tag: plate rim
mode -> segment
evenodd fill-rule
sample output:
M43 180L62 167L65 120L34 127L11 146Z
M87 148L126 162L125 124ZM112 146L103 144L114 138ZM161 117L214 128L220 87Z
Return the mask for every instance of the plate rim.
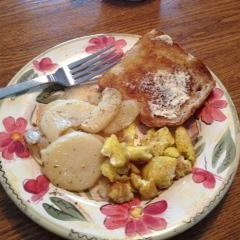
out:
M24 202L23 200L19 198L17 193L12 189L7 177L5 175L2 164L2 160L0 160L0 181L5 191L10 198L19 209L34 222L42 227L55 234L62 237L69 239L73 239L70 235L73 229L69 229L68 234L65 229L61 228L52 221L46 218L42 218L43 222L34 215L39 215L38 211L36 211L34 207L29 208ZM209 214L220 202L228 191L234 179L239 165L240 159L240 146L236 145L236 159L237 161L234 166L232 172L225 185L221 188L219 196L214 196L214 201L209 204L207 210L200 213L197 219L188 223L183 223L170 228L160 237L158 231L150 238L155 239L166 239L177 235L189 229L199 222ZM141 36L136 34L118 33L101 33L97 34L87 35L81 37L73 38L58 44L50 48L49 48L30 60L30 61L23 65L11 79L7 85L13 84L24 71L32 62L34 60L38 59L42 56L47 54L48 52L73 42L79 41L93 37L98 37L102 35L128 37L139 39ZM236 144L240 139L240 124L239 119L236 108L230 95L225 87L219 78L209 69L211 73L223 90L228 102L229 102L231 113L233 115L234 123L234 130L236 139L235 142ZM77 239L95 239L104 239L94 235L88 234L74 231L73 233L78 237ZM136 239L142 239L141 237Z

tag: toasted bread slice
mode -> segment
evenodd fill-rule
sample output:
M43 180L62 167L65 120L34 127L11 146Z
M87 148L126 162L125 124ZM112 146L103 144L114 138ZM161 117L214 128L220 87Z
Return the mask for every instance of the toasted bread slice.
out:
M215 83L210 73L203 63L191 55L187 53L167 35L156 30L152 30L141 38L132 49L128 51L122 61L102 76L99 82L101 88L109 87L118 89L121 93L124 99L135 99L140 103L141 107L140 119L146 125L150 127L159 127L167 125L179 125L186 121L202 104L208 96L215 85Z

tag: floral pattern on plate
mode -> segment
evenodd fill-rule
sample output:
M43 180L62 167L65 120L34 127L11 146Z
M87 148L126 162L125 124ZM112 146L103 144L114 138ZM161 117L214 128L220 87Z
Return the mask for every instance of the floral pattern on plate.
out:
M7 160L13 160L15 155L20 158L27 158L31 155L27 147L27 145L24 138L24 134L26 130L27 124L27 120L21 117L20 117L16 119L10 116L3 119L2 122L5 129L5 131L0 132L0 150L2 153L2 157Z
M107 36L103 35L104 36L95 37L90 39L89 42L90 45L86 47L85 51L88 53L94 53L99 51L103 49L112 45L114 45L114 46L116 50L116 54L115 54L111 57L122 57L124 53L123 50L123 46L124 48L127 44L127 42L123 39L116 40L115 37L111 36Z
M28 179L24 181L23 186L25 191L32 194L31 200L33 201L31 202L36 202L42 200L44 195L48 192L49 188L49 183L50 183L47 177L43 175L39 175L36 179Z
M222 90L219 88L215 88L208 99L205 103L200 113L201 119L204 123L208 124L212 124L215 121L221 122L225 121L227 117L226 118L225 114L220 110L227 107L227 103L226 101L221 99L222 98L224 94Z
M40 60L41 61L35 60L33 61L33 65L36 70L41 72L45 74L46 73L54 71L58 68L58 64L54 63L51 58L47 57L45 57Z
M122 204L109 204L102 206L100 210L106 217L104 221L105 228L112 230L124 227L125 229L125 234L129 237L133 237L137 234L142 236L149 233L153 230L157 231L165 229L167 226L167 221L160 215L167 210L167 202L164 200L159 201L145 206L141 206L141 201L135 197L131 202Z

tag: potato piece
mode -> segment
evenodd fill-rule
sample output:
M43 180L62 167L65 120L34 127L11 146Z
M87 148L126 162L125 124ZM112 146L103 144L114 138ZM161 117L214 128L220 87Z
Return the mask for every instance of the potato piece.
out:
M101 172L103 176L107 177L110 181L111 182L115 182L118 176L119 176L118 173L117 173L115 168L110 164L108 160L107 160L103 162L101 166Z
M137 162L146 162L150 160L153 157L149 150L151 150L149 146L127 146L126 149L127 157L130 161Z
M104 129L114 118L117 114L119 110L121 103L121 95L119 91L115 89L111 88L107 88L103 91L102 96L102 98L98 105L91 111L87 113L84 121L80 123L80 128L85 131L91 133L97 133Z
M136 140L138 139L138 135L139 131L137 125L134 123L133 123L128 126L128 127L123 130L123 133L122 138L125 143L129 145L135 145Z
M142 180L143 180L139 175L132 173L130 176L130 178L132 185L135 189L139 190L139 189L142 184Z
M178 127L175 132L176 144L176 146L179 152L187 159L191 160L192 162L193 163L196 159L196 157L193 145L191 141L191 139L189 135L188 134L187 130L183 127Z
M166 141L162 141L158 142L154 141L149 144L151 151L152 155L155 156L160 156L164 155L164 151L169 145Z
M95 201L101 201L101 202L105 201L109 201L109 199L108 194L110 190L110 186L111 184L108 179L107 179L104 177L100 177L100 178L94 186L88 190L87 195L85 192L81 192L80 195ZM89 194L90 192L90 196L89 198Z
M167 127L164 127L162 128L157 131L156 131L155 135L157 140L160 141L166 140L164 141L168 142L169 146L170 146L174 145L175 141L175 140L171 133Z
M185 158L183 157L182 156L177 159L176 172L175 170L176 175L176 179L178 179L185 176L190 173L192 172L192 165L191 161L183 159Z
M178 148L173 147L169 147L165 149L163 155L166 156L177 158L181 155L180 154L177 149Z
M41 155L43 163L42 171L50 180L53 184L64 189L72 191L81 191L89 188L93 186L101 175L100 167L103 159L101 154L102 142L97 138L93 135L82 132L73 132L66 135L60 137L55 141L50 144L47 148L41 151Z
M108 195L110 199L117 203L122 203L131 201L134 197L134 196L130 183L124 183L116 182L110 187L110 191Z
M151 147L151 151L154 156L160 156L164 154L164 150L168 147L174 145L175 141L172 135L167 127L163 127L165 128L162 128L157 131L150 129L147 133L147 134L145 141L143 141Z
M111 135L111 137L107 138L105 142L101 151L102 154L110 158L110 162L112 166L119 168L125 167L128 161L125 150L124 146L121 144L119 142L116 136L115 135Z
M159 193L153 180L148 180L150 181L143 180L142 184L139 189L139 192L144 199L151 199L157 196Z
M79 86L68 88L65 90L64 97L66 99L74 99L89 102L90 104L97 105L100 101L101 97L101 93L98 88L99 88L97 84L90 84L92 85L87 85Z
M129 164L129 165L131 173L139 174L142 172L132 163Z
M131 181L132 185L136 188L144 199L149 199L153 198L158 195L158 191L155 184L153 180L145 180L143 179L138 175L132 173L131 176Z
M79 126L81 122L85 119L85 115L92 111L95 107L87 102L76 100L59 100L52 102L46 107L40 120L40 128L42 132L47 138L51 143L55 140L66 130L71 127L75 127Z
M129 164L125 165L127 166L121 167L116 168L116 172L121 175L127 175L130 169L130 168Z
M109 134L115 133L125 128L131 124L135 120L138 115L140 111L139 105L138 105L137 101L133 100L126 100L122 102L118 113L105 129L104 130L103 129L104 133Z
M167 127L164 127L156 131L152 129L148 130L146 138L146 143L153 142L153 141L160 142L164 142L168 143L168 146L170 146L174 145L175 141L174 138L171 133Z
M169 187L172 183L173 179L175 176L175 171L177 163L177 159L175 158L164 156L160 156L158 157L154 157L149 163L145 165L142 172L143 174L143 178L146 180L153 180L157 187L160 189Z
M121 169L123 168L116 168L112 166L108 160L107 160L102 163L101 168L102 175L108 178L110 182L115 182L117 181L122 182L126 182L130 179L129 178L126 174L128 174L129 168Z

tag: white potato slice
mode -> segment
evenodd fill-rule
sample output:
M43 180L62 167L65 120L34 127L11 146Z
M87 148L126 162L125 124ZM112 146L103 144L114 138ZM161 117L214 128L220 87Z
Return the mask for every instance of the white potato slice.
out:
M47 148L41 151L41 156L43 164L42 168L43 172L49 179L53 184L64 189L71 191L81 191L89 188L93 186L97 181L101 174L100 170L100 166L102 162L101 150L103 143L94 135L82 132L75 131L68 134L60 137L55 141L50 144Z
M61 134L63 132L67 129L71 127L75 127L79 126L81 122L85 119L87 114L93 110L95 106L83 101L77 100L71 99L73 100L59 100L52 102L46 106L42 116L41 117L39 126L42 132L47 138L51 142L58 138Z
M100 102L101 96L101 92L97 89L99 88L97 84L90 84L92 85L87 85L74 87L66 89L64 94L64 98L67 99L75 99L84 101L88 101L91 104L96 105Z
M139 105L138 105L137 101L133 100L126 100L121 103L121 106L118 113L115 117L110 123L103 131L105 132L103 133L110 134L115 133L125 128L131 124L135 120L138 115L140 111Z
M113 88L106 88L103 92L102 94L102 98L98 105L90 112L86 115L86 119L80 124L80 128L85 131L91 133L97 133L104 129L113 119L117 114L120 108L121 102L121 95L119 91Z

